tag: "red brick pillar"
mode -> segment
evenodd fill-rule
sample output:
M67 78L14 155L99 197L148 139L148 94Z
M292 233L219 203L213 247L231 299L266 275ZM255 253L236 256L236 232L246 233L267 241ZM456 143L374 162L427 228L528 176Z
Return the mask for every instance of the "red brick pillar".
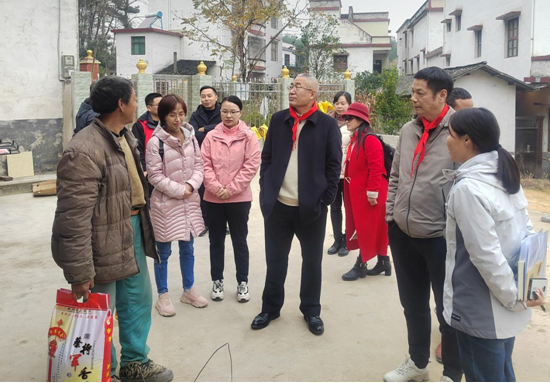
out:
M87 53L87 57L83 58L80 62L80 71L83 72L91 72L92 82L94 82L98 80L99 76L99 64L101 64L101 62L96 59L94 60L92 56L92 50L88 50Z

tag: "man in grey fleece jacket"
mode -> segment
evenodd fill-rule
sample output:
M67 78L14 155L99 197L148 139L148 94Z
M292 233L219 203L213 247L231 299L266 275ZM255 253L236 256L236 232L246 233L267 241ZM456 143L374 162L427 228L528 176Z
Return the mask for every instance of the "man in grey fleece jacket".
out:
M446 197L453 184L443 176L442 169L454 169L446 145L449 121L454 110L446 105L446 99L453 89L453 81L449 74L440 68L430 67L416 73L412 87L412 101L417 117L403 126L395 154L390 176L386 210L389 242L396 272L400 300L403 307L408 330L409 356L398 368L384 375L384 381L411 381L429 380L429 372L427 367L430 357L431 316L430 305L430 284L434 293L437 315L442 335L443 380L461 381L462 374L455 331L443 319L443 288L445 276L446 242L444 236L446 220Z

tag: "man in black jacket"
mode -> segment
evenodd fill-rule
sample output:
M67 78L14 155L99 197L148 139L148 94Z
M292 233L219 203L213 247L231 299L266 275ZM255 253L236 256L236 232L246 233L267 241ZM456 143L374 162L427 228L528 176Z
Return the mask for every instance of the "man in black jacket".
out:
M221 122L220 105L218 102L218 95L216 89L209 85L201 87L200 91L201 103L193 114L191 115L189 123L194 127L195 135L200 147L207 134L215 128ZM205 190L203 184L199 189L199 193L201 200L201 209L204 221L208 223L207 214L207 206L203 201L204 194ZM202 237L206 235L208 231L207 225L205 229L198 237Z
M326 228L327 208L335 198L340 175L342 158L341 135L336 120L318 110L315 102L319 86L318 81L308 73L297 76L290 87L289 100L290 108L276 113L271 119L267 137L263 150L260 174L260 205L264 218L267 271L261 313L255 317L251 325L252 329L261 329L267 327L271 321L279 317L284 300L284 286L288 265L288 257L294 235L299 239L302 251L301 301L300 308L311 332L320 336L324 331L324 325L320 317L320 295L321 291L323 246Z
M147 144L159 122L158 111L158 105L162 98L162 95L158 93L151 93L146 96L145 101L147 111L136 121L132 127L132 132L138 141L138 149L140 153L140 161L145 174L147 174L146 170L145 155Z

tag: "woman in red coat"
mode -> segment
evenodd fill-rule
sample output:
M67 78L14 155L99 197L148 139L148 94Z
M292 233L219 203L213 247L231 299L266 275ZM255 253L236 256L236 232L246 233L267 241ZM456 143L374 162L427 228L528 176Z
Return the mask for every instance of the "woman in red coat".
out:
M343 115L351 135L351 141L349 145L345 163L344 202L346 217L346 233L348 250L360 249L360 253L355 264L351 270L342 276L343 280L351 281L366 277L367 273L367 261L378 255L379 259L375 269L381 269L387 275L391 275L391 266L387 255L388 241L387 233L388 229L385 220L385 210L388 188L388 182L385 168L383 147L377 136L373 134L370 125L368 107L355 101Z

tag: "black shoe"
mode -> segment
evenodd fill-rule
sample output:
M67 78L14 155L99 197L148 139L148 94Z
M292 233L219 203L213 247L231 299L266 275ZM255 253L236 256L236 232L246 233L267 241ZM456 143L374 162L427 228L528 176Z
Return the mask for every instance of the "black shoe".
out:
M354 281L358 279L359 278L364 278L368 275L367 274L368 271L366 262L362 262L360 254L357 259L355 264L351 270L343 275L342 274L342 279L346 281Z
M204 231L199 234L199 237L203 237L208 233L208 229L209 230L207 226L206 226Z
M264 313L262 312L255 317L251 325L252 330L257 330L262 329L268 326L271 321L276 319L279 318L280 314L274 314Z
M337 254L340 249L342 245L342 239L340 239L336 238L334 242L327 252L330 256L331 255ZM344 239L344 243L345 245L345 241Z
M391 263L389 259L389 256L383 256L377 255L378 259L377 263L372 269L368 270L367 275L371 276L375 276L380 274L384 271L386 276L391 276Z
M347 256L349 253L348 249L347 251L347 246L346 241L347 240L343 239L342 244L338 252L338 256L343 257L343 256Z
M304 316L305 321L308 323L308 327L309 331L315 335L322 335L324 332L324 324L320 316L316 316L310 317Z

